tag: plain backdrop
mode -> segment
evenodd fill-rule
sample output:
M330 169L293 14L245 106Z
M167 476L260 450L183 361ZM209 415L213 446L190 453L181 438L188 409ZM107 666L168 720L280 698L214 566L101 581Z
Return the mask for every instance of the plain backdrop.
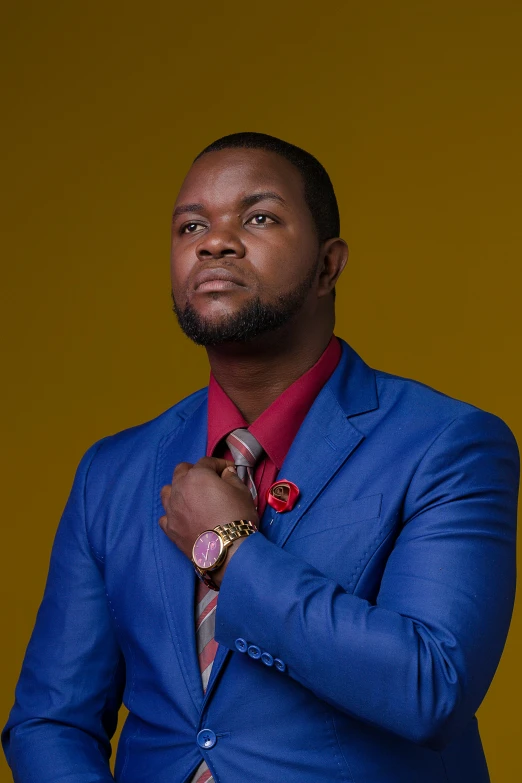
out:
M501 416L521 439L521 202L522 161L521 60L522 4L517 0L427 0L247 3L103 2L9 2L3 6L1 35L2 175L2 443L1 590L2 666L0 723L4 723L44 585L52 539L81 454L98 438L149 419L208 381L206 355L180 334L171 310L169 279L169 219L176 192L193 157L212 140L232 131L255 130L279 136L313 152L330 172L338 197L351 260L338 288L338 332L375 368L417 379ZM478 716L493 783L521 781L522 628L518 609L498 672ZM0 781L10 781L9 769L0 760Z

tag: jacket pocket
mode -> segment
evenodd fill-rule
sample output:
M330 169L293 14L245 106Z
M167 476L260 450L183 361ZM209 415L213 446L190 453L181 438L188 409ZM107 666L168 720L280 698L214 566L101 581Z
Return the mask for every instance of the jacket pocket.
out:
M393 527L395 518L381 515L382 494L380 494L366 496L341 505L316 504L304 515L284 546L285 551L293 554L311 565L328 578L333 579L348 592L352 592L356 585L360 576ZM383 565L379 563L376 567L375 581L379 581Z
M315 503L308 512L304 515L295 529L291 537L293 541L328 531L338 531L343 528L365 520L377 519L380 517L382 501L382 493L365 496L348 502L325 503Z

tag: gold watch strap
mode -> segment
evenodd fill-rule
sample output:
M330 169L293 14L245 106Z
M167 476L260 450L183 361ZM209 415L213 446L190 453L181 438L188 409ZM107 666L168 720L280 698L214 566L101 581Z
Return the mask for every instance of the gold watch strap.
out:
M248 536L258 531L257 528L250 520L238 520L232 522L217 526L213 529L222 539L224 547L228 547L233 541L241 537Z

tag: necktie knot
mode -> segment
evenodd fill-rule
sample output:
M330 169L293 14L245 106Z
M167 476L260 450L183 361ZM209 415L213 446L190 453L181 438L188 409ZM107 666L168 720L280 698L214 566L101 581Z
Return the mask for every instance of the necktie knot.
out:
M251 493L256 509L258 505L258 499L256 487L254 481L254 468L257 462L263 453L263 449L261 445L253 435L247 429L239 428L232 431L226 439L226 442L231 452L237 471L237 475L248 487Z
M254 468L257 462L263 453L263 449L261 445L253 435L247 429L239 428L232 431L226 439L226 442L232 454L236 467Z

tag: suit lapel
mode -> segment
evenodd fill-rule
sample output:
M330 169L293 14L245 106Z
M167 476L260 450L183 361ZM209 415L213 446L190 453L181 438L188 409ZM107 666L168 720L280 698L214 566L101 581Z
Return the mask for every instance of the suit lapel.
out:
M180 670L196 708L199 713L203 700L203 693L195 640L195 589L196 577L192 564L177 548L164 533L158 525L158 519L164 512L160 497L161 486L171 483L174 468L180 462L185 461L194 463L205 454L207 434L207 408L206 395L185 421L180 422L180 427L164 438L158 450L156 472L154 505L155 551L163 601L175 650L178 658Z
M344 413L335 402L330 391L325 388L321 392L294 441L280 472L280 476L295 483L300 490L298 502L292 511L280 513L273 512L268 520L263 514L263 532L268 538L279 546L283 546L291 533L311 504L363 439L363 435L348 421Z
M204 698L204 705L210 698L217 680L219 674L223 666L230 656L233 651L228 648L218 644L207 687ZM218 602L219 604L219 597Z
M341 340L343 352L338 366L317 397L295 438L279 474L279 478L293 481L301 491L297 505L289 512L277 513L268 505L261 521L261 530L267 538L282 547L306 511L365 437L349 419L354 416L373 410L378 407L375 374L345 342Z

